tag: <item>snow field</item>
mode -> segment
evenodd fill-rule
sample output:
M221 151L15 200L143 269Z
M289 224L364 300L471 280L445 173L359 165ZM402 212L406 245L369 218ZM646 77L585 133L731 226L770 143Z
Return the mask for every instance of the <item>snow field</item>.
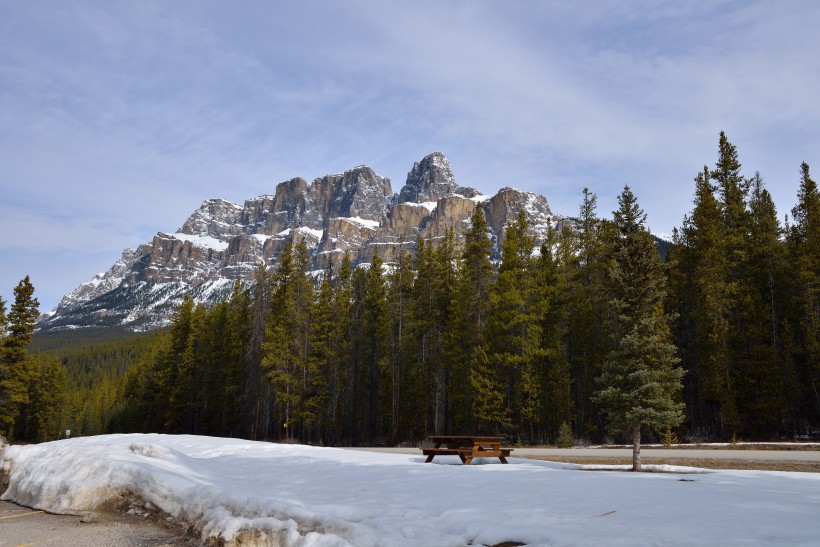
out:
M195 529L204 541L217 540L247 544L315 546L442 546L491 545L512 540L530 545L817 545L820 541L820 474L749 471L707 471L665 466L664 473L633 473L618 471L587 471L583 466L510 458L510 465L501 465L494 457L463 467L457 457L437 457L432 464L425 464L423 455L391 454L204 437L130 434L78 438L36 445L8 447L0 462L10 484L2 499L53 512L79 513L122 504L125 498L156 508Z

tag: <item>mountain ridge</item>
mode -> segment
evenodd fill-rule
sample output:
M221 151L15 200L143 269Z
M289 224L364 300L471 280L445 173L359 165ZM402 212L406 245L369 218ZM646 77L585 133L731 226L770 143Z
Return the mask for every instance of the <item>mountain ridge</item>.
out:
M274 194L264 194L240 204L219 197L206 200L192 213L175 233L157 232L150 242L125 251L108 270L66 294L56 308L38 323L41 331L115 325L138 331L162 327L185 292L199 302L214 302L226 297L237 279L247 283L262 261L272 268L285 245L305 242L311 254L311 271L325 271L349 255L354 264L367 263L377 251L389 262L389 250L400 245L413 249L418 238L439 239L451 228L459 242L477 203L482 205L492 236L495 255L499 255L506 225L517 218L519 210L524 210L532 234L540 243L549 229L568 220L551 212L546 197L505 186L490 197L473 188L458 186L446 156L435 151L413 165L400 192L393 192L390 179L376 174L369 166L360 165L344 172L315 178L310 184L299 176L277 184Z

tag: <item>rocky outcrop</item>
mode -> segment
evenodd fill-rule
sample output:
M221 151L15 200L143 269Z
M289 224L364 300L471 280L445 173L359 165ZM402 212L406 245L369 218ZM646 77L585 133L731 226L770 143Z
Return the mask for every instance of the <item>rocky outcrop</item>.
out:
M545 239L548 228L563 220L552 214L545 197L505 187L492 197L482 195L477 190L458 186L445 156L436 151L413 165L399 194L393 194L390 181L363 165L340 174L323 176L310 183L299 177L277 184L274 194L250 199L241 205L222 199L206 200L174 234L159 232L149 243L124 251L122 258L103 274L98 275L65 296L53 315L42 322L40 328L67 327L70 316L92 317L109 322L119 319L132 329L173 310L172 302L187 291L204 301L224 296L235 280L250 280L261 262L273 267L285 245L304 242L311 254L311 267L319 272L340 263L346 253L354 263L369 262L376 251L389 262L393 251L401 243L412 251L418 238L440 239L451 229L458 245L476 207L483 207L494 241L494 252L499 255L506 227L523 210L537 241ZM133 306L121 300L135 299Z
M497 237L497 243L499 250L503 244L505 226L516 221L520 210L524 211L529 224L531 233L535 236L537 241L542 241L546 236L549 225L554 225L551 211L545 197L528 192L524 192L510 187L504 187L497 194L488 200L485 209L485 214L490 228Z
M442 197L455 192L458 188L448 160L439 152L434 152L415 164L407 176L406 184L399 193L398 202L415 202L419 203L428 202L435 202Z

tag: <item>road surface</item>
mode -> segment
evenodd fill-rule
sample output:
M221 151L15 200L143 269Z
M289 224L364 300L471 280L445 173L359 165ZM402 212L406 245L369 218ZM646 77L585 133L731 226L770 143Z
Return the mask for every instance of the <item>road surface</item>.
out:
M184 531L151 519L121 513L97 515L91 518L78 516L56 515L24 507L5 501L0 501L0 547L25 547L47 546L56 547L85 547L192 546L199 543L185 536Z
M641 447L641 458L661 457L666 458L695 459L763 461L780 461L813 462L820 463L820 450L744 450L722 449L677 449L651 448ZM514 448L512 457L532 457L547 458L551 456L564 458L568 457L623 458L632 456L632 448L571 448L567 449L549 448ZM411 454L420 454L420 449L411 447L389 448L354 447L349 449L356 450Z

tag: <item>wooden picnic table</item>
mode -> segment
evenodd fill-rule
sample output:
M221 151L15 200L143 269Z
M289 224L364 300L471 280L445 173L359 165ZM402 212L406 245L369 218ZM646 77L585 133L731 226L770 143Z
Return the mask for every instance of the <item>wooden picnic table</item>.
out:
M502 464L508 464L506 459L513 449L501 448L502 437L488 436L471 436L431 436L429 440L435 444L433 448L422 448L423 455L428 456L424 463L430 463L436 455L457 455L463 463L469 465L474 458L485 457L498 457Z

